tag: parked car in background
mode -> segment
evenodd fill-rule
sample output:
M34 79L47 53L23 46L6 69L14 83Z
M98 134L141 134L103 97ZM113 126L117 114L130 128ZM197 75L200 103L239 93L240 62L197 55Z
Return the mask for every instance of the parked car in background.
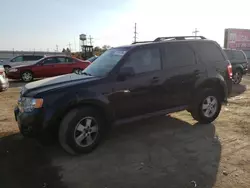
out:
M97 59L98 57L99 56L94 56L88 59L87 60L91 62L91 63Z
M46 56L40 55L21 55L17 56L8 60L7 60L0 62L0 65L3 65L6 71L8 71L11 67L16 66L24 65L29 63L32 62L36 61L45 57Z
M246 55L248 62L248 66L249 68L250 58L250 50L243 50Z
M8 72L7 73L8 78L15 79L21 79L26 82L32 81L35 78L41 78L50 77L71 73L75 72L73 73L81 74L82 70L83 70L91 63L88 61L84 61L79 59L66 56L48 56L38 61L27 64L28 65L17 66L10 68Z
M32 136L36 138L48 140L50 134L53 138L58 135L61 146L68 152L72 154L86 153L92 151L102 140L112 124L117 124L145 118L188 109L194 119L203 124L208 124L215 120L219 115L222 103L227 101L228 94L232 91L232 67L221 47L215 42L201 37L201 40L188 37L162 37L150 42L118 47L107 50L84 70L82 75L66 75L45 79L27 84L22 88L19 102L14 112L21 133L25 136Z
M233 79L232 79L234 84L239 84L241 82L243 75L245 75L247 73L248 69L248 62L246 54L241 50L225 49L224 50L227 56L231 63L233 71Z
M0 91L3 91L8 89L9 85L8 78L6 76L4 67L1 65L0 66Z

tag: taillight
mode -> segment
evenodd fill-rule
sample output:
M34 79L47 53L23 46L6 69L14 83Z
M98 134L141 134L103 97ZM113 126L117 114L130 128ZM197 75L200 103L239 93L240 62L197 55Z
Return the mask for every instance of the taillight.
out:
M229 78L232 79L233 74L232 69L232 65L230 63L227 67Z

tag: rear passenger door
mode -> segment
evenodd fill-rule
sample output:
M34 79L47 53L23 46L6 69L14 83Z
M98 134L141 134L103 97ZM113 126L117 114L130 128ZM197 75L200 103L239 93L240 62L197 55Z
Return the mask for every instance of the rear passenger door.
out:
M192 96L192 92L194 88L196 80L199 78L200 74L203 74L203 69L197 64L197 60L193 49L188 43L174 42L172 43L165 43L163 47L163 57L164 55L163 65L165 73L164 92L165 92L164 99L165 107L173 107L185 105L189 104L191 100Z

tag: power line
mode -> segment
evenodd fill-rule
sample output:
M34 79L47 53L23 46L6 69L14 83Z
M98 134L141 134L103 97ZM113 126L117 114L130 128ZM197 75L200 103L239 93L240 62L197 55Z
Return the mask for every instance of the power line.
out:
M134 31L134 42L136 42L137 38L137 33L138 35L137 30L137 24L135 22Z

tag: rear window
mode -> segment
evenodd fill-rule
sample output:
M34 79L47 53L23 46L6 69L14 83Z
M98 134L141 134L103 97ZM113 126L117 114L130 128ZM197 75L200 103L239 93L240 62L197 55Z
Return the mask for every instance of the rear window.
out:
M211 42L197 42L193 44L198 52L199 52L199 56L202 62L218 62L225 61L225 57L223 55L221 50L215 43Z
M225 50L225 52L229 60L245 60L245 56L243 52L242 51L230 50Z
M244 51L245 55L246 53L247 58L250 58L250 51Z
M245 57L242 51L233 51L233 58L237 60L244 60L245 58Z

